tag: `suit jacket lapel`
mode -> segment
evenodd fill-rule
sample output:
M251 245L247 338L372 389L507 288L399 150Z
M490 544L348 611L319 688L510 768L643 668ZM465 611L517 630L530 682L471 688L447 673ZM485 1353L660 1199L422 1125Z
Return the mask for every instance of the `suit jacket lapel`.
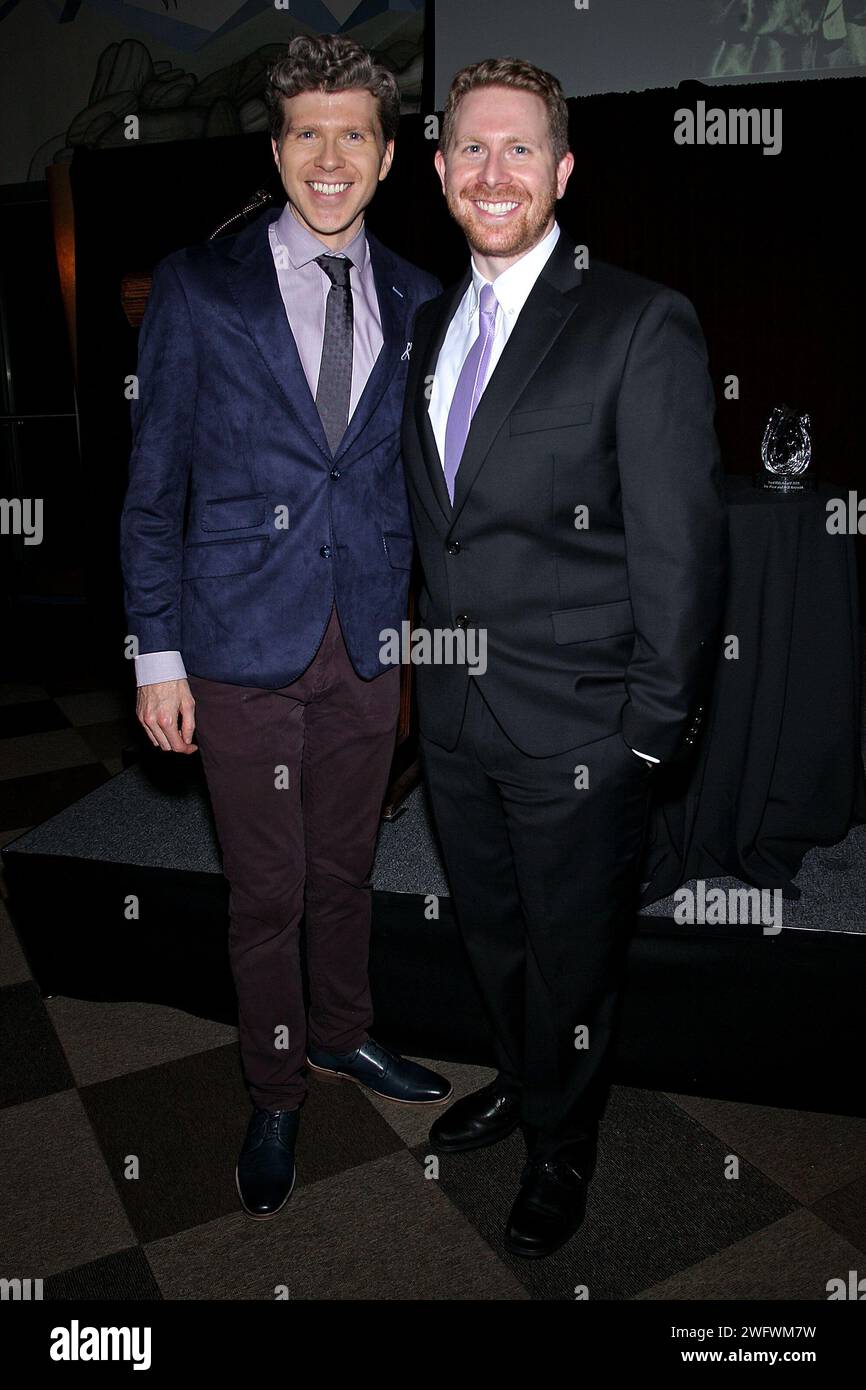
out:
M578 306L579 296L572 293L580 284L584 272L574 267L574 245L561 233L553 252L541 272L519 315L495 369L489 379L473 418L456 478L452 519L456 521L492 445L519 397L528 385Z
M315 401L309 387L282 300L267 231L268 225L280 215L281 209L269 209L239 234L233 250L229 280L239 309L251 335L297 421L329 462L332 458ZM386 389L393 380L406 343L403 335L406 318L405 308L408 291L394 275L392 259L385 248L368 232L368 241L379 306L383 344L334 459L347 455L367 428L374 428L373 419ZM364 444L376 443L372 436Z
M468 269L462 280L445 293L438 314L433 323L430 334L416 359L418 376L414 394L416 424L425 466L435 498L444 517L450 525L453 518L453 508L445 482L443 467L429 415L429 399L425 388L428 380L433 375L448 328L471 280L471 273Z
M562 233L526 301L474 415L456 480L454 505L448 496L442 464L430 421L424 384L434 372L446 333L471 280L471 269L445 296L419 357L413 390L416 426L429 482L442 515L451 527L457 518L498 431L578 305L579 296L575 292L581 284L583 272L574 266L574 244Z
M301 363L294 337L291 331L280 291L266 227L280 215L282 208L269 209L238 234L232 253L228 276L233 295L251 336L276 382L297 422L329 461L331 456L324 430Z
M383 343L357 405L334 457L338 459L350 451L366 429L375 429L373 418L385 391L393 380L406 345L404 331L408 290L394 274L392 259L385 248L367 231L367 238L378 302ZM365 449L377 441L371 435L365 442Z

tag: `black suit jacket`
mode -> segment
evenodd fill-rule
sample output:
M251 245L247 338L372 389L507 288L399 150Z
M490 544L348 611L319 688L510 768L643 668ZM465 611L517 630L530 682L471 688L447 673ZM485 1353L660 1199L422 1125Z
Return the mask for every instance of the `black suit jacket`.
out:
M692 302L675 290L602 262L576 270L574 244L562 233L517 320L473 417L451 505L428 413L429 385L447 329L471 276L420 308L415 321L402 436L413 523L424 575L416 623L427 629L475 626L487 634L487 672L472 677L465 664L417 666L420 729L434 743L451 749L457 740L470 678L475 679L493 712L516 745L530 755L549 755L620 732L627 744L664 761L681 757L695 737L722 612L726 571L727 521L705 341Z

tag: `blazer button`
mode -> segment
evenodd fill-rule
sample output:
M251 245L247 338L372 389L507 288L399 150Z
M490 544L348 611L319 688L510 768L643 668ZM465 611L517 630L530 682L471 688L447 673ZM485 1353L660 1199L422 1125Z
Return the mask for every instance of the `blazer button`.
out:
M330 477L335 480L341 478L341 471L337 468L333 468L330 472Z
M320 551L320 555L324 558L330 558L331 554L331 547L326 544L321 547Z
M460 541L455 540L449 543L446 548L448 555L455 555L459 553L461 549Z
M457 629L464 629L468 627L470 619L468 614L460 614L455 621Z

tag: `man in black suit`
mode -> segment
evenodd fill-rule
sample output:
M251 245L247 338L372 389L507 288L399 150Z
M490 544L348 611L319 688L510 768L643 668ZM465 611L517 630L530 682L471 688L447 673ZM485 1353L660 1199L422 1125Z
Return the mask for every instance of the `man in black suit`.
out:
M423 761L458 921L487 1006L497 1047L498 1075L490 1085L454 1104L433 1126L430 1139L443 1151L479 1148L522 1127L529 1155L506 1229L506 1246L516 1254L542 1257L568 1240L582 1221L609 1076L613 1030L630 927L637 907L640 861L656 767L684 756L700 724L702 692L724 598L726 519L705 340L691 302L675 290L584 256L557 226L554 212L574 165L567 141L567 110L557 79L520 60L487 60L458 73L449 92L436 165L450 211L467 236L473 262L460 283L420 309L415 324L402 439L414 526L424 573L417 618L421 628L470 631L486 640L486 668L473 675L465 664L418 666L417 685Z

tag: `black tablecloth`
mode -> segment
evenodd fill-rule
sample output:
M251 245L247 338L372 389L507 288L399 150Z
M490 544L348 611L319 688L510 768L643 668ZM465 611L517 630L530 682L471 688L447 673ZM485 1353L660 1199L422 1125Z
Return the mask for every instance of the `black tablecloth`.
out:
M825 485L792 501L753 487L750 478L728 475L726 482L730 536L730 571L721 647L729 634L739 638L739 658L731 661L719 650L703 741L694 762L659 773L644 866L644 905L666 896L689 879L731 875L758 888L781 888L787 897L800 897L791 881L810 847L838 843L854 824L866 822L866 779L861 752L861 669L854 537L827 533L827 498L847 496L847 489Z

